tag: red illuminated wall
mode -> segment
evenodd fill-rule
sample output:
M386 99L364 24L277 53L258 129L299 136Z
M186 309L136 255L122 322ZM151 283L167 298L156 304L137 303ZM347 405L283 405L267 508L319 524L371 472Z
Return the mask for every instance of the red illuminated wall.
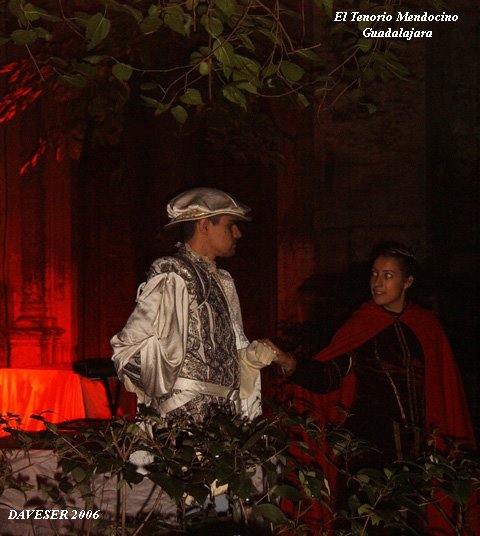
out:
M0 364L15 367L57 365L70 363L77 335L74 320L76 272L71 262L71 169L68 160L56 161L53 148L47 147L43 158L39 159L36 166L26 165L39 147L39 142L53 125L60 112L57 106L51 106L45 98L42 105L36 104L24 112L17 114L14 119L2 126L0 141L2 192L1 202L2 222L1 232L3 303L2 333L3 341Z

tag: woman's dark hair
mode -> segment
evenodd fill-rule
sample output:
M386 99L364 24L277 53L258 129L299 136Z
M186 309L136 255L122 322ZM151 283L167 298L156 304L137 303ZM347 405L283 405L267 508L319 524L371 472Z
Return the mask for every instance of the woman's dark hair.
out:
M410 248L399 242L393 241L387 241L382 243L375 245L372 250L370 257L370 266L372 266L378 257L388 257L396 259L398 261L405 278L411 276L415 277L418 271L418 262L414 254Z

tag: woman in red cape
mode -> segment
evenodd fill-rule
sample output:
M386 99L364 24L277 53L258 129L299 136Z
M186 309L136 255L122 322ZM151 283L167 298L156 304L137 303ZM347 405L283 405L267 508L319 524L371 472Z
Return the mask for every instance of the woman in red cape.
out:
M461 379L448 340L434 313L407 300L407 290L413 283L416 264L416 259L408 248L398 243L389 242L376 247L372 254L372 271L370 281L372 300L362 305L338 331L329 345L311 360L305 360L298 364L292 357L273 345L278 355L277 362L291 379L289 387L296 411L313 413L319 424L344 422L347 409L350 416L345 427L362 439L377 446L381 452L381 458L376 454L377 461L386 464L395 460L412 460L420 455L422 444L418 430L430 431L436 429L441 433L464 441L474 448L475 439ZM438 511L432 507L428 510L428 534L454 534ZM315 533L320 534L324 529L324 515L318 510L310 513L307 520ZM480 534L480 520L476 519L469 528L472 534ZM375 457L369 460L367 455L363 467L375 465Z

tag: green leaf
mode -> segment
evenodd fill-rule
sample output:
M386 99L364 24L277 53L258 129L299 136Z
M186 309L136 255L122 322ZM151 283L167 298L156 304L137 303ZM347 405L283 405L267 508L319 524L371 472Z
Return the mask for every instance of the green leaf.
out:
M222 39L217 39L214 43L213 51L214 57L224 66L233 66L235 59L234 49L230 43L226 42Z
M61 466L64 472L67 473L71 472L76 466L77 468L77 463L75 460L67 459L63 458L61 462Z
M323 8L327 14L330 18L333 18L333 0L315 0L316 5Z
M204 76L209 74L210 72L210 68L209 63L205 62L206 61L201 61L198 65L198 69L200 73L200 74L204 75Z
M238 88L233 85L228 85L223 88L222 92L225 98L230 101L240 106L244 109L246 109L246 97Z
M158 485L172 498L179 501L182 497L185 489L183 482L167 474L159 472L152 472L147 475L154 483Z
M257 31L263 34L264 35L275 44L277 45L281 45L282 43L281 39L278 35L267 29L261 28L257 28Z
M308 476L307 474L306 479L305 486L311 497L317 499L322 496L323 488L323 484L324 482L313 476Z
M74 21L81 27L86 29L91 16L89 13L83 12L74 12Z
M240 82L236 83L236 87L241 90L247 91L249 93L253 94L257 94L258 92L257 87L253 84L251 82L243 81L244 82Z
M361 88L355 88L347 93L348 97L353 101L359 100L365 96L365 91Z
M375 70L371 68L366 68L362 73L362 78L365 82L369 82L373 81L376 77L376 75Z
M155 116L157 116L161 115L170 109L170 105L169 104L159 103L158 104L154 113Z
M31 44L35 42L38 36L35 30L26 30L18 29L20 30L15 30L11 33L11 37L15 44L20 45L27 45Z
M89 41L88 50L90 50L94 48L107 37L110 31L111 27L111 22L101 13L97 13L88 20L86 28L86 37Z
M128 464L125 471L124 472L124 477L127 483L131 485L132 484L139 484L144 479L144 475L138 472L137 473L136 467L130 464Z
M351 511L356 512L361 503L360 502L358 496L354 494L355 495L351 495L348 499L348 507Z
M195 64L199 62L204 60L205 56L201 53L198 51L193 51L190 55L190 62L193 64Z
M385 477L384 473L377 469L371 468L361 468L357 473L357 477L360 477L361 475L365 475L375 482L380 484L384 482L385 482Z
M189 494L200 504L204 504L204 503L210 492L210 488L203 484L195 484L187 486L186 491Z
M262 73L265 78L268 78L275 75L278 71L279 68L278 65L273 64L269 64L263 69Z
M362 37L355 46L363 52L369 52L372 47L373 43L373 39L369 38L364 38Z
M120 12L129 13L137 22L141 22L143 17L141 11L129 5L120 3L116 0L108 0L108 6L114 10Z
M297 96L297 101L302 107L306 108L310 106L310 102L306 96L302 93L298 93Z
M143 95L141 95L142 100L149 106L151 107L155 107L155 108L161 103L156 99Z
M198 6L198 4L199 0L186 0L186 2L185 4L187 8L187 10L192 11Z
M128 435L135 435L139 433L139 428L138 424L134 423L130 423L127 427L126 432Z
M26 26L28 23L27 19L24 13L22 0L9 0L8 7L9 11L17 18L21 26Z
M229 17L234 13L236 8L236 4L235 0L216 0L215 3L222 12L228 17Z
M276 496L285 498L290 500L295 501L301 500L302 496L301 492L295 487L288 485L279 485L272 490L272 494L276 495Z
M351 27L344 23L335 23L335 24L330 31L330 35L334 35L337 33L348 33L353 35L356 36L358 35L358 31L354 28Z
M234 60L237 67L238 68L245 71L249 75L253 74L257 76L261 69L261 65L256 61L252 59L238 54L234 54Z
M151 4L148 10L148 16L153 17L157 17L161 14L162 8L162 7L157 5Z
M369 28L370 22L362 21L361 21L357 23L358 30L359 29L362 33L368 26Z
M367 515L371 513L373 508L370 504L365 503L358 507L357 511L359 515L367 514Z
M246 499L250 497L253 491L252 486L251 480L243 475L239 475L241 476L235 478L229 482L229 486L234 494L242 499Z
M171 113L175 119L178 123L183 124L187 121L188 117L188 113L185 108L179 105L177 106L176 106L171 109Z
M417 503L407 497L395 497L394 495L393 499L398 505L404 508L408 511L418 516L423 519L427 516L424 509L420 507Z
M170 29L183 36L187 35L185 27L185 21L184 12L182 8L178 6L174 6L173 8L168 8L168 9L164 16L164 22Z
M56 433L58 430L58 426L52 423L45 421L45 427L51 432Z
M363 526L360 522L356 520L352 520L351 525L352 535L355 536L362 536L365 534L365 530Z
M187 37L189 37L191 28L193 23L193 19L189 14L185 14L184 19L184 32Z
M275 525L279 525L286 522L286 517L282 510L276 506L272 504L261 504L259 505L255 505L252 510L254 515L258 515L262 517L265 521L273 523Z
M59 489L64 493L69 494L74 487L75 486L71 483L65 480L62 480L59 485Z
M130 65L122 63L117 63L112 66L112 73L117 79L121 81L125 81L129 80L133 72L133 68Z
M72 470L71 475L72 473L72 478L78 483L84 481L86 477L86 473L84 469L78 466L77 466Z
M203 26L204 26L206 30L212 37L217 38L223 33L224 29L223 24L219 18L212 16L203 15L200 21Z
M239 37L241 41L243 46L248 50L252 52L256 51L255 50L255 47L251 39L245 34L241 33L238 37Z
M44 39L46 41L51 41L53 38L53 36L49 31L42 27L35 27L35 32L36 30L37 35L40 39Z
M147 35L155 32L163 26L163 21L157 16L146 16L142 21L139 26L140 30L142 34Z
M47 20L53 22L58 22L62 20L61 18L48 12L44 9L29 3L24 6L24 11L26 18L30 21L41 19Z
M300 49L295 51L295 54L300 57L307 60L317 62L321 59L319 57L313 50L309 49Z
M220 465L214 473L214 477L217 481L217 485L228 484L232 479L235 472L234 468L228 465Z
M429 0L429 2L428 2L435 10L439 12L443 10L448 10L448 5L445 1L441 0Z
M263 439L264 434L263 430L258 430L260 431L255 432L252 436L247 439L245 443L241 446L240 450L241 452L245 452L252 448L257 442ZM235 88L239 88L239 84L237 84Z
M80 74L74 74L70 73L70 74L61 75L58 77L58 81L61 85L72 88L77 89L82 89L86 86L87 82L85 78Z
M390 3L385 5L375 5L371 7L370 12L370 13L375 14L383 14L385 11L388 15L393 13L393 7Z
M197 89L193 88L188 88L184 95L180 96L180 101L184 103L184 104L193 105L199 105L203 104L203 102L201 94Z
M303 76L305 72L303 68L296 64L292 62L288 61L282 61L280 64L280 70L283 76L290 82L298 82Z
M5 44L10 41L10 38L5 36L0 36L0 46L1 46Z
M31 3L26 3L23 9L23 11L25 16L28 21L34 21L40 19L40 16L39 9L35 8Z
M88 56L82 59L85 61L93 65L97 65L109 57L108 56L102 55L91 55L93 56Z
M451 486L445 485L438 486L454 500L460 504L465 505L468 501L473 490L472 484L469 480L464 479L460 479L452 481Z
M388 61L387 59L387 67L393 74L399 78L407 78L410 74L410 72L407 67L400 63L395 61Z

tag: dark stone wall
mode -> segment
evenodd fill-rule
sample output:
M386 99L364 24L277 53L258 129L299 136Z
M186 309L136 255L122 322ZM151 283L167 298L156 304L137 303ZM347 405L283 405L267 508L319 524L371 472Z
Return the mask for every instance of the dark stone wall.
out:
M478 388L480 382L479 351L480 256L479 239L480 191L479 185L480 126L479 94L480 68L478 60L480 52L480 7L466 0L456 3L455 10L461 17L455 25L439 25L427 49L426 75L427 81L426 108L427 141L426 150L426 184L427 194L426 213L429 274L434 278L435 302L441 320L451 340L463 376L476 424L480 430L480 399Z

